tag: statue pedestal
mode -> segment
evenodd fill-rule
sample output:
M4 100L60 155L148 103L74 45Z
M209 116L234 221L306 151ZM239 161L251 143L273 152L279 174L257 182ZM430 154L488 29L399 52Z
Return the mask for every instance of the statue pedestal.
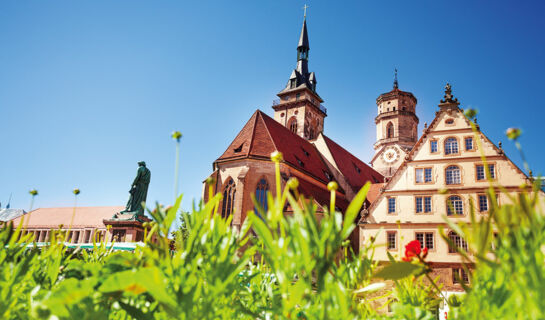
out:
M145 229L143 225L146 221L150 223L151 219L145 216L136 214L136 212L124 212L115 214L111 219L104 219L103 222L108 229L108 233L106 239L107 242L138 242L144 240L144 233Z

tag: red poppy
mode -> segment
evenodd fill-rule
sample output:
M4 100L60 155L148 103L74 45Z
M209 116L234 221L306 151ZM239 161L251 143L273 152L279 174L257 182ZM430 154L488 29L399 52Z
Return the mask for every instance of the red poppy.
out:
M403 261L411 261L414 256L420 255L421 251L421 245L419 241L418 240L414 240L410 242L405 246L405 257L402 258Z

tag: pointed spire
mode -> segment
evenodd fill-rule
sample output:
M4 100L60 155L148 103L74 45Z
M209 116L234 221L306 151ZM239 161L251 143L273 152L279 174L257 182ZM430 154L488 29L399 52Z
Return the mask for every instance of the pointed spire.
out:
M398 82L397 75L398 71L396 67L395 69L395 73L394 80L393 88L396 89L398 89Z
M306 21L306 16L304 19L302 28L298 45L297 49L303 48L307 49L308 52L309 48L309 44L307 28Z

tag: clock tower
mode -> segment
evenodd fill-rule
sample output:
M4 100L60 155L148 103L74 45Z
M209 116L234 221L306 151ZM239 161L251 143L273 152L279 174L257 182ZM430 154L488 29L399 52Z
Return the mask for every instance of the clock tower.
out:
M371 161L372 167L386 177L391 177L399 167L408 153L412 149L418 138L418 126L419 120L415 112L417 100L412 93L399 90L396 69L393 87L391 91L380 95L376 101L378 114L375 119L377 139L374 145L375 155Z

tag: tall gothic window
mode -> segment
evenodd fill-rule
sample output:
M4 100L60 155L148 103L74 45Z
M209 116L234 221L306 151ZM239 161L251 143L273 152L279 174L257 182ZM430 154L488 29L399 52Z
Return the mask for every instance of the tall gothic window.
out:
M265 179L263 178L258 182L255 193L255 198L256 200L260 205L263 209L264 212L266 213L268 209L267 198L267 193L269 190L269 185ZM257 215L260 215L256 207L254 210Z
M394 136L394 128L392 123L390 123L392 122L388 123L387 128L387 138L393 138Z
M222 218L226 218L231 214L233 213L234 204L236 187L234 182L232 178L229 178L228 182L226 184L224 189L223 196L222 210L221 212Z
M455 165L451 165L446 168L445 172L446 180L446 184L448 185L461 184L461 176L460 169L459 167Z
M446 155L453 154L457 154L458 152L458 142L456 138L449 138L447 139L446 139L444 147L445 147L445 153Z
M297 119L295 117L291 117L288 123L288 126L289 130L293 132L293 133L297 133Z

